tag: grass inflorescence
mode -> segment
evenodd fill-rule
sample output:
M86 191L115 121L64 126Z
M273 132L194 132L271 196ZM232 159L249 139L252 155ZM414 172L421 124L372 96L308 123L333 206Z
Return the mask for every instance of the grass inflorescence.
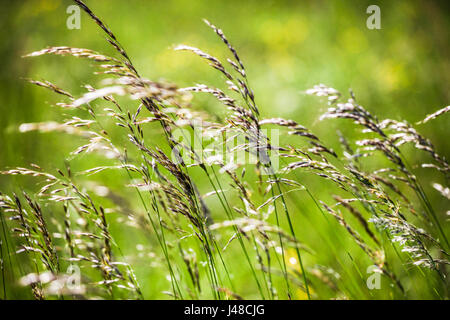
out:
M141 76L126 51L106 24L80 0L74 0L102 30L115 53L114 58L88 49L57 46L37 51L25 56L57 55L78 57L94 62L95 75L104 77L99 88L85 84L85 93L79 97L49 81L27 79L30 83L52 91L65 100L56 104L66 114L77 113L63 122L52 121L21 124L19 131L60 132L86 141L67 156L66 167L47 172L38 165L4 169L1 174L34 177L41 186L34 192L0 193L2 296L6 298L18 290L37 299L72 297L78 299L105 298L143 299L156 296L151 285L141 287L143 269L158 269L154 276L165 278L153 280L165 295L174 299L311 299L416 298L421 297L448 298L449 246L443 212L437 212L415 172L418 167L428 168L448 182L450 167L445 157L440 155L431 142L406 121L380 120L358 103L352 91L346 100L341 92L321 84L305 92L326 99L329 107L319 120L344 119L362 131L363 138L353 138L338 132L340 147L335 150L297 120L262 117L242 59L222 31L207 20L205 22L225 45L230 55L225 63L204 51L188 45L178 45L175 50L191 52L207 62L224 79L224 89L202 84L181 88L174 84L146 79ZM123 239L115 239L116 228L131 228L145 237L146 247L139 244L132 256L122 250ZM225 110L222 120L195 107L194 94L212 95ZM409 164L402 147L408 145L429 155L430 163ZM370 265L383 279L383 290L376 293L368 288L366 268ZM94 166L73 173L70 163L79 156L96 155ZM100 184L96 177L113 173L122 186L119 190ZM448 106L428 116L416 125L422 125L448 112ZM310 180L329 190L327 198L319 196L311 185ZM311 214L322 215L322 225L310 225L306 221ZM432 186L448 200L449 188L436 183ZM249 161L243 164L224 155L238 153ZM309 239L304 236L306 228L314 228L317 238ZM323 241L326 251L314 251L314 241ZM270 139L267 128L288 139ZM310 206L303 206L298 197L309 199ZM156 143L151 139L156 131L162 138Z

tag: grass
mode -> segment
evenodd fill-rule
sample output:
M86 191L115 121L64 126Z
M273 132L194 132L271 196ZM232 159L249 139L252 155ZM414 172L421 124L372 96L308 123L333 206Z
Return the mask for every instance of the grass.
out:
M84 85L85 93L77 97L50 81L27 80L32 84L52 91L63 100L55 104L67 120L22 124L19 130L64 133L83 143L67 156L64 167L48 171L35 164L3 170L1 174L28 177L38 180L39 189L32 193L17 185L21 192L0 194L2 231L1 242L3 299L14 297L44 299L148 299L165 297L176 299L390 299L420 298L448 299L448 242L445 221L441 212L437 212L415 172L421 166L448 183L449 165L430 142L406 121L378 118L360 105L351 90L347 98L340 92L321 83L305 93L326 100L328 107L320 121L339 121L339 128L356 127L355 136L339 135L340 145L333 150L329 144L297 121L279 118L263 118L242 59L221 30L205 20L229 54L225 62L193 46L178 45L175 51L187 51L206 61L223 84L223 89L202 84L181 88L175 84L143 78L116 36L82 1L74 0L100 28L115 52L114 57L91 50L59 46L33 52L26 57L49 55L71 56L92 62L101 87ZM207 112L197 105L195 95L211 95L225 110L222 117ZM428 163L410 164L405 154L406 147L428 155ZM417 126L424 125L449 111L448 106L426 117ZM73 167L79 157L91 157L90 167L78 170ZM371 290L366 282L379 273L381 281L380 289ZM448 188L435 183L435 189L448 199Z

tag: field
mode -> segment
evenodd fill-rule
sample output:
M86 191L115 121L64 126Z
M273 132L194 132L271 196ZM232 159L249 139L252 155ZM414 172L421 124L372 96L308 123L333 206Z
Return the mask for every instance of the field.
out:
M379 4L381 28L369 28L368 1L225 1L54 1L12 1L2 13L2 47L0 141L0 299L293 299L426 299L447 300L449 284L449 139L449 12L447 4L414 1Z

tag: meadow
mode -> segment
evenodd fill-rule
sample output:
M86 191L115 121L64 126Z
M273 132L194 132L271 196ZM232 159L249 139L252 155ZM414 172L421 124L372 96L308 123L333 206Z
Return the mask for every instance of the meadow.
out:
M2 44L0 143L0 207L1 299L448 299L449 232L448 141L449 20L445 4L418 1L381 4L381 30L367 29L367 1L229 2L183 1L41 1L12 2L1 18L3 29L9 30ZM80 7L80 29L68 29L69 5Z

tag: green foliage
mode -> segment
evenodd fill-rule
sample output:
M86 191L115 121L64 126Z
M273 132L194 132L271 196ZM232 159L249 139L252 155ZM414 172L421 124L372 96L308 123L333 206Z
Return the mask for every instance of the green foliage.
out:
M3 100L0 136L0 187L2 298L15 298L200 299L448 299L448 279L448 175L446 127L448 106L420 123L416 123L447 104L448 65L443 54L448 51L448 22L438 6L430 3L395 3L382 5L382 30L367 30L365 24L367 3L333 2L229 2L175 1L171 2L115 1L87 3L80 30L68 30L65 26L67 0L11 3L3 23L13 30L4 42L1 96ZM237 149L249 154L255 145L278 156L283 170L272 172L273 163L265 161L265 154L257 153L256 164L232 166L218 159L190 165L185 161L199 156L177 131L193 136L197 134L219 141L223 132L243 139ZM374 265L381 278L380 290L367 287L368 268ZM276 145L263 135L262 128L272 128L281 133ZM184 148L185 162L176 162L171 154L176 146ZM70 287L74 265L81 272L80 284ZM221 26L229 38L213 25L202 29L201 17ZM194 130L198 122L203 124L201 133ZM316 83L328 83L338 90Z

